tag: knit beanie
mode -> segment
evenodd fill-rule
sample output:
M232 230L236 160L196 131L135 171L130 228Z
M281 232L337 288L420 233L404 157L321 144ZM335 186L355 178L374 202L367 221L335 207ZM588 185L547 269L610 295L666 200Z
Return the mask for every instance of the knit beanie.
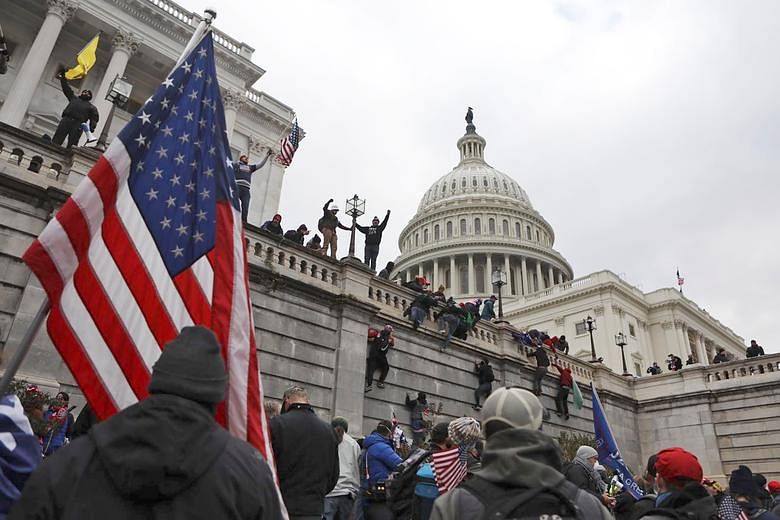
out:
M448 429L448 433L453 442L457 444L463 444L472 443L482 438L480 423L475 418L469 417L461 417L450 422Z
M201 326L184 327L178 336L168 343L154 366L149 388L149 394L171 394L202 403L209 404L217 404L224 399L227 377L219 343L211 330Z
M752 472L748 466L740 465L739 467L731 472L729 483L729 490L733 495L737 495L749 497L753 497L757 495L758 491L758 487L753 478Z
M576 453L576 458L583 459L581 460L586 460L592 457L597 457L598 455L597 450L590 446L586 445L581 445L578 449Z

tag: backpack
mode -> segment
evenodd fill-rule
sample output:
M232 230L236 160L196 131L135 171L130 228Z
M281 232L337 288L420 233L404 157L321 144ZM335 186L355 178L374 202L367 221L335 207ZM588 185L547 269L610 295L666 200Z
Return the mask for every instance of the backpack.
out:
M580 509L575 503L577 496L581 491L573 484L564 479L557 487L519 488L506 486L488 481L475 475L470 479L463 482L459 487L465 489L480 501L484 509L482 520L537 520L541 518L553 518L563 520L589 520L601 517L592 513L600 511L595 503L593 508L581 513Z
M416 475L419 467L430 454L429 450L417 449L400 465L396 471L392 473L385 483L385 488L387 505L393 513L396 520L412 520L413 501L415 493Z

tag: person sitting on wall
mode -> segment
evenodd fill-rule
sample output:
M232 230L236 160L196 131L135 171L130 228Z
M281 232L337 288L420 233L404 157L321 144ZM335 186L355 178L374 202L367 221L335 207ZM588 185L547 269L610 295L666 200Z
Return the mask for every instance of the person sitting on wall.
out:
M259 230L276 235L281 236L283 235L283 230L281 226L281 222L282 218L280 214L275 214L271 219L262 224Z
M392 272L395 266L394 262L391 261L387 262L387 263L385 268L381 270L377 276L380 278L389 280Z
M315 234L306 244L306 248L315 250L315 252L320 253L321 251L321 239L319 235Z
M561 335L555 345L555 349L559 352L568 355L569 351L569 345L566 339L565 335Z
M304 241L304 236L309 235L309 230L305 224L301 224L296 230L289 230L284 233L284 238L292 242L302 246Z
M667 367L669 371L677 371L682 369L683 365L681 358L677 356L670 353L667 358Z
M657 375L662 373L662 369L658 366L657 362L653 362L652 366L647 369L646 373L653 375Z
M751 358L765 355L763 348L757 344L756 340L751 340L751 344L746 350L746 358Z

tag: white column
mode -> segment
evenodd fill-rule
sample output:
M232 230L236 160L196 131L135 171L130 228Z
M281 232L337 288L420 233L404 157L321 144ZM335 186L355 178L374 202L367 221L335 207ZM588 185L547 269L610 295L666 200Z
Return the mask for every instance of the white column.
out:
M431 283L434 290L438 290L440 283L440 278L439 269L438 258L434 258L433 263L433 272L432 279Z
M521 267L522 289L522 294L525 295L531 293L528 280L528 274L526 257L522 256L521 259Z
M411 268L408 268L406 272L406 282L408 282L412 280L412 273Z
M111 84L117 76L123 77L127 64L131 56L137 52L140 41L131 33L121 28L120 27L112 40L112 54L96 94L93 98L93 103L96 107L100 118L94 134L99 137L106 122L111 109L111 102L106 99Z
M487 276L487 281L485 285L487 292L492 294L492 273L493 271L491 254L490 256L489 252L486 256L486 262L485 273Z
M230 142L232 137L238 112L241 110L246 103L246 98L242 92L230 89L224 89L222 92L227 135Z
M454 255L449 257L450 263L450 286L452 286L447 289L452 297L456 293L455 289L458 278L455 277L457 276L456 269L456 264Z
M469 252L468 257L468 285L467 294L473 294L475 289L474 288L474 269L473 254Z
M423 268L423 264L421 263L419 264L418 265L418 276L422 276L424 275Z
M548 281L549 287L552 287L555 283L553 266L549 264L548 271Z
M510 259L509 254L505 253L504 256L504 268L507 278L507 286L508 288L507 295L513 294L512 292L510 275L511 277L510 264ZM517 285L519 282L515 276L515 284ZM517 290L517 287L514 288Z
M6 99L0 110L0 121L17 128L21 126L35 92L41 80L44 70L53 50L64 23L72 17L78 7L77 1L69 0L48 0L48 10L43 23L9 91Z
M563 282L563 272L560 270L558 270L558 284L562 284Z
M542 290L544 287L543 279L541 261L536 259L536 261L537 287L536 285L537 290Z

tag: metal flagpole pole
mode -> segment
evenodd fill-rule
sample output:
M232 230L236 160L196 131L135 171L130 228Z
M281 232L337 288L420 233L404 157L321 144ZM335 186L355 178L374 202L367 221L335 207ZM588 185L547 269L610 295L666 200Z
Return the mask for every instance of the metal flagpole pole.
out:
M50 302L46 298L38 310L20 343L18 348L0 380L0 396L4 396L13 378L20 367L30 348L33 341L50 309Z
M192 36L183 51L179 59L176 63L172 70L175 70L182 62L185 58L203 37L206 32L210 30L212 21L216 18L216 11L211 8L207 8L204 12L204 17L195 30Z

